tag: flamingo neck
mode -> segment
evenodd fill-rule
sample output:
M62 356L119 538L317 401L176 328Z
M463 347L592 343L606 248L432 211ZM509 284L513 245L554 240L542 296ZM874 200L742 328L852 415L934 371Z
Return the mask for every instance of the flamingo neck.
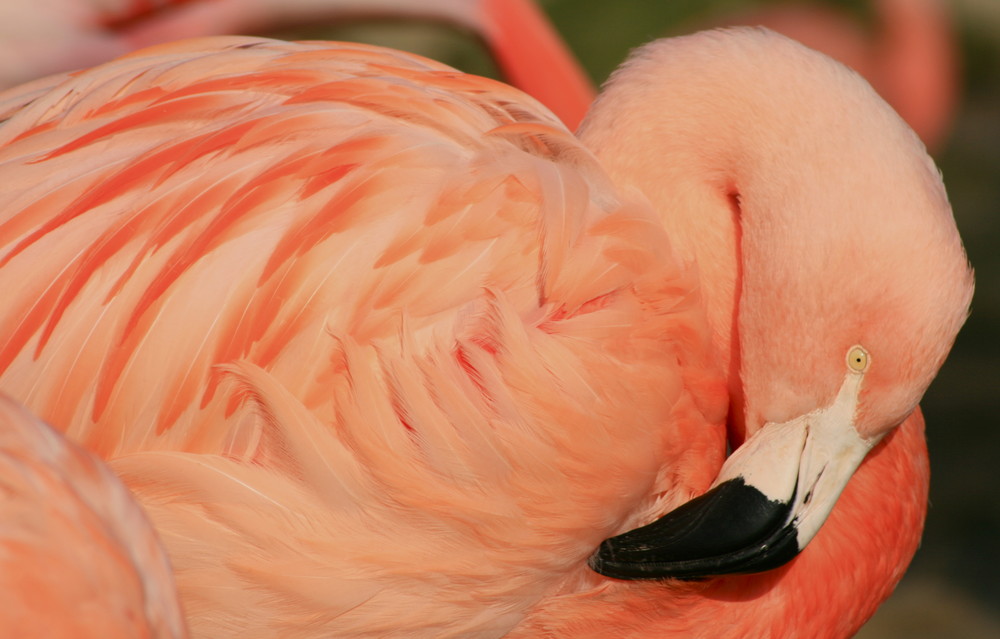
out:
M701 582L625 582L606 579L594 580L589 588L550 599L536 609L509 637L639 638L648 636L728 639L776 637L848 637L858 630L893 591L918 546L926 512L929 470L922 415L918 409L868 456L846 488L828 520L809 546L790 565L761 574L727 577Z
M728 372L733 416L730 433L735 445L766 422L782 423L832 401L840 385L834 370L851 344L879 344L880 367L870 376L868 388L880 391L866 400L862 416L881 415L885 420L860 426L877 429L902 420L916 405L936 369L915 363L942 361L963 319L972 281L939 174L912 131L856 74L803 46L764 30L713 31L652 43L636 52L608 83L580 128L580 138L594 151L617 186L648 202L658 213L679 255L697 265L706 313L720 361ZM907 320L914 341L893 339L892 327ZM936 259L913 260L913 246L934 254ZM883 291L904 291L890 297Z

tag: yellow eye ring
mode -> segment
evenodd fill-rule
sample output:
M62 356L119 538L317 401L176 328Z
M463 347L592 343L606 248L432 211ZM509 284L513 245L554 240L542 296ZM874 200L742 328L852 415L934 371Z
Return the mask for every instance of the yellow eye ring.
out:
M852 371L858 373L862 373L866 371L870 363L870 357L867 351L859 345L855 345L849 349L846 360L848 368Z

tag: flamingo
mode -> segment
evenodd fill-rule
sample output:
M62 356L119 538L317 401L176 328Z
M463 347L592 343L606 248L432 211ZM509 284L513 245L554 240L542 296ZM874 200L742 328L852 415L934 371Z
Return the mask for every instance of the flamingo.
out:
M99 460L66 439L11 400L0 396L0 587L5 603L0 609L0 624L8 636L60 639L133 639L140 638L181 639L186 635L166 554L142 511L112 472Z
M147 511L171 557L185 614L195 637L445 636L848 636L887 598L915 550L926 507L927 468L919 401L966 317L973 281L938 174L916 137L861 79L826 58L764 30L729 30L659 41L641 49L613 76L575 137L548 111L515 89L398 52L358 45L210 38L154 47L71 77L50 78L0 95L0 194L1 389L111 464Z

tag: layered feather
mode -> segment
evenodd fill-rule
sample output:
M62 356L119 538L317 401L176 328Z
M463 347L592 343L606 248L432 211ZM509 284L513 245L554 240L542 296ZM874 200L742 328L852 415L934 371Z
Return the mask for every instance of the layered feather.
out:
M0 387L112 463L148 510L170 552L195 636L382 636L400 627L431 636L498 636L515 625L538 600L586 577L585 559L605 536L705 489L721 462L725 395L713 358L693 272L673 258L666 236L647 205L622 200L591 156L548 112L514 89L418 58L371 47L223 37L152 48L63 81L0 97L9 118L0 130L0 175L7 186L0 197L0 286L10 293L0 314Z

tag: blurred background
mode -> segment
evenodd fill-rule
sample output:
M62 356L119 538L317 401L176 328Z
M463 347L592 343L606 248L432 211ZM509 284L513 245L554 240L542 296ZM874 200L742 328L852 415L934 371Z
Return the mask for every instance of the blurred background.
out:
M775 2L760 0L540 0L542 6L594 82L599 85L633 48L652 39L726 24L766 24L838 57L859 69L920 133L941 168L978 283L972 313L949 360L922 402L927 421L932 467L931 505L922 547L896 592L858 636L864 639L1000 638L1000 427L996 416L1000 405L1000 285L1000 133L1000 0L806 0ZM437 24L380 20L329 23L325 18L278 31L263 26L264 34L291 39L333 39L369 42L417 52L473 73L497 76L497 69L483 44L469 32ZM0 0L0 85L6 68L18 71L34 60L5 52L4 44L25 30L25 16L41 7L55 7L49 18L39 17L33 28L44 34L50 22L67 22L83 5L124 6L125 0ZM225 3L272 4L264 0L218 0ZM287 0L287 7L308 5L307 0ZM179 0L188 7L213 0ZM341 3L364 6L367 0ZM134 6L158 4L141 1Z

